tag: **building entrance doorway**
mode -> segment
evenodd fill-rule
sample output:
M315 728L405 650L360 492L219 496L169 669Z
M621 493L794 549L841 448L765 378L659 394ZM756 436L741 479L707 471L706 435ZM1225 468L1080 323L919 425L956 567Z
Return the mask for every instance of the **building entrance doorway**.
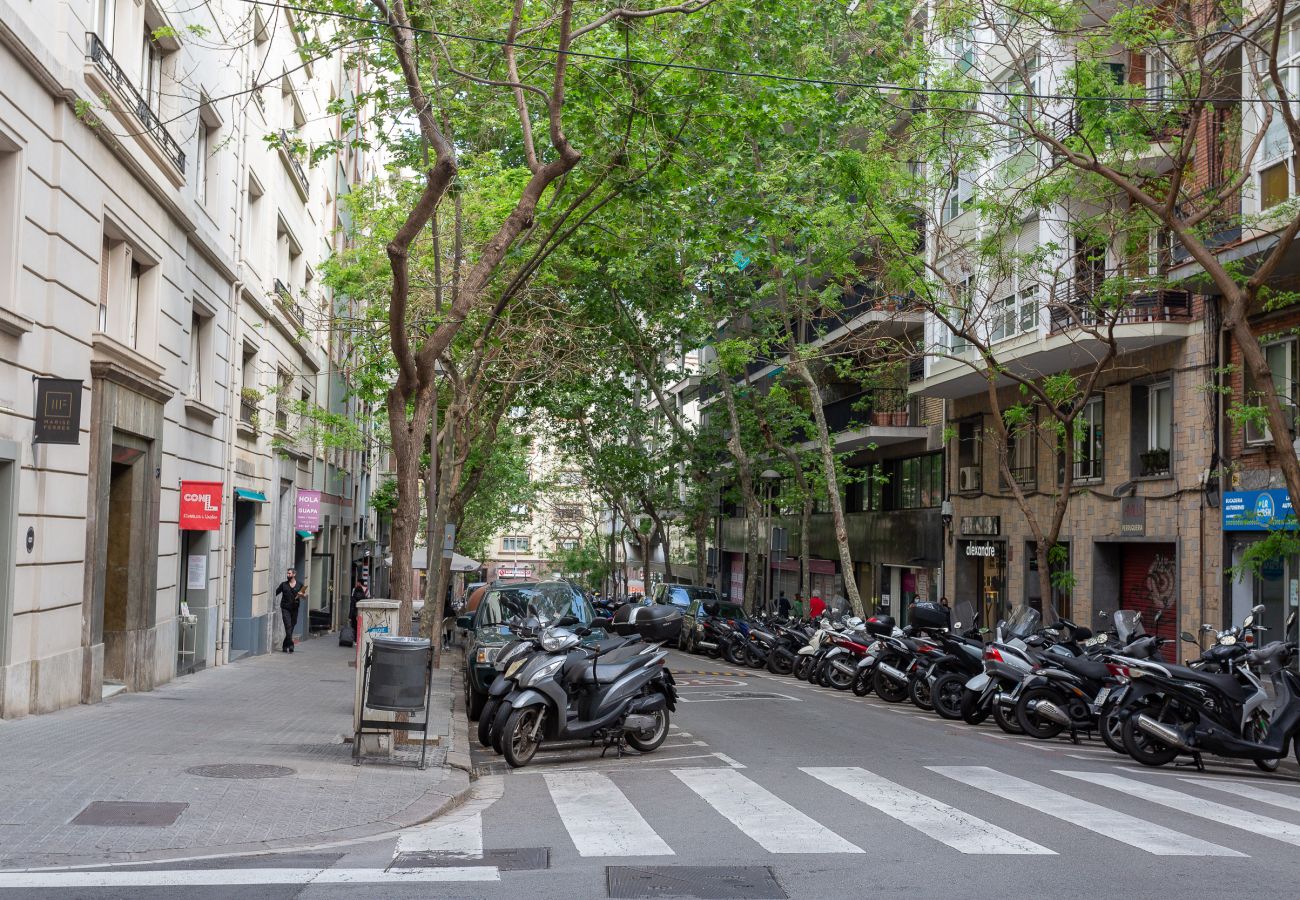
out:
M139 644L143 630L151 623L144 621L142 593L144 589L143 575L134 558L144 531L142 522L148 487L140 461L146 456L144 447L123 437L113 442L109 479L103 600L104 681L137 689L136 669L143 649Z
M255 622L252 608L253 582L256 548L255 530L258 504L252 501L236 499L234 518L234 549L232 566L231 631L230 658L234 660L254 652L257 646L254 631Z

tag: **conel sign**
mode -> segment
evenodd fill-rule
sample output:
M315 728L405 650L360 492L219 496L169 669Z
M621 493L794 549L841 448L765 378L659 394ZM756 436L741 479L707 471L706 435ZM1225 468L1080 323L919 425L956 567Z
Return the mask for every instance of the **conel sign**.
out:
M220 530L223 485L219 482L182 481L179 518L179 529L186 530L215 531Z

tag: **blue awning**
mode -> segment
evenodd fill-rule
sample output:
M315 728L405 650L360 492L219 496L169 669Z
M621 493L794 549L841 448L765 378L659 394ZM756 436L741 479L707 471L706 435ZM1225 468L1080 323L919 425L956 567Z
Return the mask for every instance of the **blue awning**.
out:
M264 492L235 487L235 491L236 501L241 500L262 503L268 502Z

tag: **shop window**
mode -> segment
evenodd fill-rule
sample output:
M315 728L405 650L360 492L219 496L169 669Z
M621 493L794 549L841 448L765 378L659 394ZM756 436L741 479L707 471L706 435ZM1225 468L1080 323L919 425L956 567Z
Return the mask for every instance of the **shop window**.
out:
M1172 381L1167 379L1145 384L1135 384L1132 388L1132 471L1136 477L1156 477L1169 475L1171 470L1172 438Z
M970 492L982 490L983 444L983 426L980 417L963 421L958 424L957 473L958 477L956 488L959 492Z

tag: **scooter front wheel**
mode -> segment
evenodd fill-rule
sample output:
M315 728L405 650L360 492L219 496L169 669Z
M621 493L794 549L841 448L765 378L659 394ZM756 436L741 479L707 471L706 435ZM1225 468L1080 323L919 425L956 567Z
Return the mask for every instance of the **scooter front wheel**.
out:
M492 746L492 728L500 703L500 699L495 697L488 700L480 715L477 726L477 737L481 746L487 748Z
M1046 718L1035 711L1038 703L1049 702L1061 706L1061 701L1057 692L1047 687L1033 687L1025 691L1018 701L1014 711L1016 720L1022 729L1028 736L1041 740L1050 740L1061 734L1066 726L1054 720Z
M513 768L519 768L527 765L535 755L540 744L540 740L534 733L540 730L543 711L541 706L530 706L520 709L515 709L506 721L502 742L503 753L509 765Z
M856 672L852 688L853 693L857 696L862 697L873 691L873 670L869 669L861 669Z
M827 666L826 679L830 686L838 690L848 690L853 684L855 680L856 671L850 667L847 671L833 663Z
M876 693L881 699L891 703L900 703L909 698L909 689L907 684L898 684L877 666L874 675L874 688Z
M769 653L768 664L769 671L777 675L787 675L791 673L795 661L792 654L783 647L776 647Z
M939 676L930 689L931 700L935 712L942 718L949 720L957 720L962 718L962 696L964 692L964 686L965 676L954 673L950 673Z
M908 691L909 697L913 704L923 711L934 711L930 684L924 675L919 674L913 676L909 681Z
M995 723L1007 734L1018 735L1025 734L1016 717L1014 708L1009 709L1003 705L1000 697L995 695L992 702L992 713Z

